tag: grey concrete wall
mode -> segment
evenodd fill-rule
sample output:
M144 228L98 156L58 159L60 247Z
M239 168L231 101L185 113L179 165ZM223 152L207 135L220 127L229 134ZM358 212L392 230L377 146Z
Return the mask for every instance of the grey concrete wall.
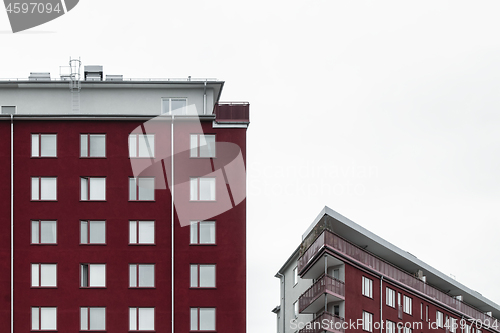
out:
M312 280L307 280L298 278L298 283L294 285L293 280L294 270L297 266L297 258L294 258L282 273L285 277L285 305L281 300L281 309L279 315L279 320L278 325L279 329L279 333L292 333L298 331L297 329L291 329L291 322L295 317L293 304L299 299L300 295L306 291L312 284ZM313 319L313 314L299 314L296 321L306 323ZM283 316L285 316L285 322L284 320L285 327L283 331Z
M135 114L156 115L161 113L161 99L167 97L180 97L187 98L189 109L195 108L198 114L203 114L203 89L195 88L154 88L137 85L137 87L111 88L88 88L82 87L80 94L80 114ZM0 89L0 106L16 106L16 114L73 114L70 89L66 86L46 88L42 87L28 88L12 88ZM207 114L212 114L215 98L213 89L207 89Z

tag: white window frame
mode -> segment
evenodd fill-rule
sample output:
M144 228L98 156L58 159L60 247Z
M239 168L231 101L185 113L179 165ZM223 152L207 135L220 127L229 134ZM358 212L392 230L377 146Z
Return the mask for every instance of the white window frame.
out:
M155 134L129 134L128 142L129 146L129 158L155 158ZM141 149L144 143L145 150Z
M190 177L190 201L216 201L216 177ZM205 192L200 188L207 185L211 186L210 191L211 192L209 198L201 198L201 194ZM209 180L212 184L208 184Z
M155 177L129 177L129 201L155 201ZM145 180L149 181L153 180L153 187L152 191L153 197L152 199L145 199L141 198L141 188L150 190L149 189L146 185L142 186L141 185Z
M31 263L31 287L36 288L57 288L57 263ZM48 277L43 277L48 273L47 270L53 270L54 281L47 281Z
M57 177L31 177L31 200L34 201L57 201ZM47 186L48 184L43 181L48 181L53 179L54 183L54 198L50 197L42 197L43 190L43 186Z
M403 296L403 312L407 314L412 315L412 298L408 296L404 295Z
M216 288L216 284L217 276L216 272L217 268L216 269L216 264L190 264L190 288L209 288L211 289ZM211 275L213 273L213 285L201 285L202 277L202 272L204 269L208 269L212 271L212 272L204 272Z
M190 158L216 158L216 134L190 134ZM210 142L206 141L210 138Z
M396 291L388 287L386 287L386 305L391 307L395 308L396 299L395 301L396 294Z
M155 221L131 220L129 222L129 245L155 245L156 225ZM141 242L141 236L145 233L144 229L141 230L141 223L144 228L146 224L150 224L152 223L153 225L153 238L152 242L144 242L145 235L142 240Z
M31 223L31 236L30 238L31 244L40 245L40 244L45 245L43 244L57 245L57 220L32 220ZM51 223L50 224L54 223L55 225L55 236L54 234L55 241L51 243L43 242L42 241L42 234L41 230L44 226L42 225L47 223ZM35 232L35 227L36 229L37 237L35 237ZM37 239L35 243L33 238L37 238ZM45 227L49 227L47 224Z
M298 318L299 312L299 304L298 300L293 303L294 314L294 318Z
M443 328L443 313L438 310L436 312L436 321L437 327L442 328Z
M197 308L190 308L190 331L217 331L217 309L208 307L199 307ZM207 315L211 312L213 312L213 317L214 327L207 327L209 328L203 327L207 324L202 323L202 317L201 312L205 312Z
M106 288L107 282L106 275L106 264L98 263L84 263L80 264L80 288ZM104 276L100 277L104 282L104 284L99 284L93 283L91 276L93 275L92 270L99 268L96 266L103 266L104 268L103 272Z
M153 307L129 307L129 331L154 331L155 329L155 308ZM151 329L149 326L145 326L144 320L141 319L141 312L146 313L146 311L149 312L152 310L153 320L153 326Z
M92 177L82 176L84 177L80 177L80 201L106 201L106 177ZM104 187L103 192L104 190L103 196L99 196L99 197L92 196L92 190L98 185L92 181L97 180L99 179L104 179L104 184L103 182Z
M57 134L50 134L32 133L31 136L31 157L42 158L52 158L57 157ZM42 155L42 145L44 144L44 140L48 137L53 137L51 136L55 137L55 146L54 155Z
M216 245L217 240L216 235L216 221L191 221L190 230L190 245ZM201 242L201 228L202 224L203 226L207 226L211 229L209 230L211 233L212 227L210 226L213 226L213 243L212 241L206 242Z
M362 276L362 295L366 296L370 298L373 298L373 280L368 278L364 276Z
M36 307L31 307L31 331L57 331L57 307L38 307L34 306ZM48 326L48 323L43 319L45 313L45 316L54 315L53 320L54 326Z
M129 264L129 288L155 288L156 273L155 264L143 263L137 264L139 263L134 263L136 264ZM152 285L141 285L141 281L143 277L144 272L141 272L141 268L146 268L146 266L151 267L152 267Z
M386 320L386 333L396 333L396 323L389 320Z
M405 326L403 329L403 332L406 333L412 333L412 329L409 327Z
M80 331L105 331L106 329L106 307L80 307ZM96 315L95 311L103 311L104 317L104 325L102 328L101 326L95 327L92 323L92 319L93 315Z
M293 286L295 286L298 282L298 267L296 266L293 270Z
M181 101L181 100L185 101L185 105L182 112L175 112L174 115L185 115L187 114L188 104L188 99L185 97L164 97L162 98L161 99L161 114L170 115L172 115L172 100L176 100ZM165 104L168 103L167 111L165 113ZM175 109L178 110L180 109Z
M373 314L365 311L363 311L363 321L362 319L363 326L363 330L365 331L372 332L373 330Z
M104 220L80 220L80 244L83 245L106 245L106 221ZM92 230L91 232L92 229L97 227L97 225L102 223L104 226L104 241L102 242L96 242L91 240Z
M104 133L99 134L95 133L91 134L90 133L86 134L80 134L80 157L83 158L106 158L107 151L106 148L106 134ZM91 155L92 147L92 146L97 143L92 143L92 138L96 138L97 137L104 137L104 155Z
M457 319L452 317L449 317L449 324L450 328L449 329L451 333L455 333L457 330L458 326ZM478 329L477 332L478 333L480 333Z

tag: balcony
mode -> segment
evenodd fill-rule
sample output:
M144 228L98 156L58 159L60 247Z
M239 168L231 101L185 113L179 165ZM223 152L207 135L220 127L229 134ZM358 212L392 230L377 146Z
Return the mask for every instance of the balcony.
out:
M216 116L216 123L221 123L238 124L236 123L245 124L249 124L249 103L243 102L232 102L230 103L216 103L214 107L214 113Z
M299 313L318 313L325 304L325 297L327 303L343 300L345 299L345 287L343 282L328 275L324 275L306 291L299 297Z
M298 272L302 277L305 273L305 268L309 269L315 262L318 254L323 253L324 248L336 253L340 253L343 257L348 258L353 262L382 274L383 276L405 285L409 288L428 296L443 304L456 310L472 318L491 323L496 322L494 318L467 304L449 295L426 283L395 266L375 256L335 234L330 231L325 229L317 232L318 236L314 239L310 240L306 239L303 245L308 242L301 250L302 255L298 261Z
M345 332L344 325L344 318L331 314L327 312L323 312L320 316L316 317L312 322L307 323L303 329L299 330L299 333L309 333L332 332Z

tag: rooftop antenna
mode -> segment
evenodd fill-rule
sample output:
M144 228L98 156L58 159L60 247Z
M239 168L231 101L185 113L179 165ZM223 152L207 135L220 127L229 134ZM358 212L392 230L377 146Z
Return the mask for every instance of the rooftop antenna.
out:
M61 80L69 80L69 85L71 97L71 109L73 113L80 113L80 103L81 77L80 72L81 66L81 62L80 57L76 58L71 58L70 56L69 66L60 66L60 74Z

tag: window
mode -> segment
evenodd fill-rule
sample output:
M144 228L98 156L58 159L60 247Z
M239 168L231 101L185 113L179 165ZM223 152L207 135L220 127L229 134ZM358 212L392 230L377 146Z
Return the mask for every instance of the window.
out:
M388 306L395 307L395 296L396 292L394 290L387 287L386 288L386 303Z
M57 157L57 134L31 134L31 157Z
M129 221L129 244L144 244L151 245L155 243L155 226L154 221Z
M396 333L396 323L388 320L386 320L386 333Z
M293 270L293 285L295 286L298 282L298 273L297 268L296 266Z
M149 158L153 158L155 155L155 138L154 134L129 134L129 157Z
M2 106L1 109L1 114L16 114L16 107L14 106Z
M129 264L129 287L155 287L155 264Z
M185 98L162 98L162 108L161 113L164 114L184 115L187 114L187 99Z
M53 201L57 200L57 178L53 177L31 177L31 200L42 200Z
M298 318L299 312L299 306L298 299L297 301L293 303L294 313L294 317L297 318Z
M403 311L406 313L411 315L412 313L412 298L409 297L405 295L403 297Z
M139 308L135 307L131 307L129 310L129 330L134 331L150 331L155 330L155 308L149 308L141 307Z
M429 316L428 315L429 311L429 307L427 304L426 309L426 319L427 323L429 320Z
M31 307L31 331L46 330L57 330L57 307Z
M340 306L338 305L334 305L334 309L333 313L334 312L333 314L337 316L340 316Z
M423 303L421 303L420 311L421 317L420 315L422 321L423 319Z
M205 264L191 264L190 267L190 287L197 288L216 288L216 266L212 264L209 265Z
M106 157L106 134L80 134L80 157Z
M80 307L80 331L89 330L106 330L106 308L102 307Z
M57 244L57 225L56 221L44 221L36 220L31 222L31 244Z
M105 244L106 240L106 234L105 221L94 221L84 220L80 222L80 244Z
M81 287L106 287L106 264L81 264Z
M412 329L410 327L406 327L405 325L404 329L404 333L412 333Z
M216 331L216 308L191 308L190 314L190 331Z
M340 280L340 270L338 269L334 269L333 272L333 278L339 280Z
M190 137L190 157L195 157L206 158L215 157L215 135L193 134Z
M215 236L215 221L192 221L190 227L190 244L215 244L216 239Z
M89 200L94 201L102 201L106 200L106 178L102 177L81 177L81 201L87 201Z
M363 330L365 331L372 332L372 326L373 318L373 314L363 311Z
M436 323L438 327L442 328L443 326L443 313L439 311L437 311L436 314Z
M207 177L201 178L190 178L190 200L197 201L215 201L215 178L211 178Z
M155 200L155 178L138 177L140 178L129 178L129 200L134 201L151 201Z
M372 287L373 281L363 276L362 279L362 294L368 297L372 298Z
M458 328L457 321L457 319L452 317L447 318L446 325L449 329L451 333L455 333L457 328Z
M57 287L57 264L31 264L31 287Z
M471 326L467 324L465 324L464 326L463 324L462 331L464 333L471 333Z

